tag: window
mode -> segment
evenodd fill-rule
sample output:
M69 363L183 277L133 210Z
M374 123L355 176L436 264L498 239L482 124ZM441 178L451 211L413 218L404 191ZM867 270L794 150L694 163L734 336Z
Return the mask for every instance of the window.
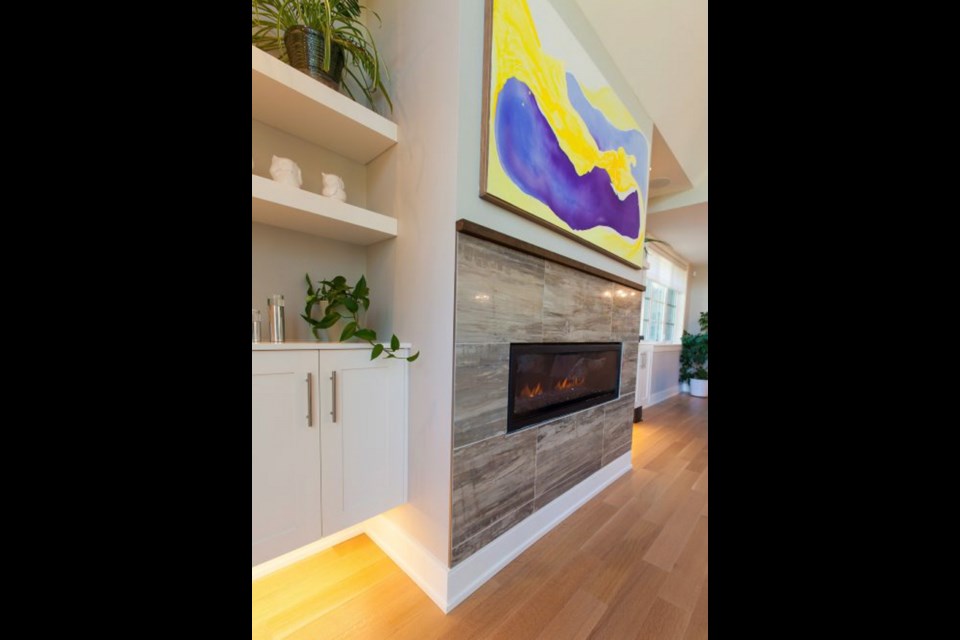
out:
M645 341L652 342L670 342L679 343L682 334L687 273L687 266L683 265L656 249L651 244L648 248L648 258L649 268L646 275L646 290L644 294L642 324L641 331Z

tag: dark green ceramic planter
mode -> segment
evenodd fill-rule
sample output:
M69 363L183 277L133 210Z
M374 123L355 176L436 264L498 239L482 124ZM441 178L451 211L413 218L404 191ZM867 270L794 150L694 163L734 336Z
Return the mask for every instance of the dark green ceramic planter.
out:
M331 63L329 72L323 71L324 53L324 41L322 32L308 27L298 25L288 29L284 36L284 42L291 66L327 85L335 90L339 90L343 70L344 60L343 49L335 44L331 46Z

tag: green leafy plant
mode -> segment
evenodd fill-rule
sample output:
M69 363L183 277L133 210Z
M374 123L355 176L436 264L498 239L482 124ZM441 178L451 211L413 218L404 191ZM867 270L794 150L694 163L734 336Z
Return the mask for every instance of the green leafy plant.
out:
M377 335L375 331L362 326L360 316L361 311L367 311L370 304L369 296L370 292L363 275L352 288L343 276L337 276L332 280L318 281L319 289L314 289L310 275L305 273L307 288L306 305L301 317L311 325L313 336L320 340L319 330L329 329L342 319L349 320L342 330L339 338L341 342L354 338L363 340L372 345L371 360L381 357L404 359L413 363L419 356L419 352L404 358L395 354L400 348L400 341L396 334L392 335L389 346L377 342ZM322 309L324 316L319 321L311 317L313 306L326 302L326 307Z
M393 107L390 97L382 81L385 71L381 64L380 56L371 32L360 19L362 11L367 10L381 23L380 16L375 12L360 4L358 0L252 0L252 43L265 51L279 51L281 61L290 62L283 39L287 29L299 25L315 29L323 34L324 42L323 70L330 72L331 50L334 45L343 49L345 57L344 73L348 75L372 107L376 92L382 94L391 111ZM345 82L340 84L350 99L355 99L349 84Z
M694 334L684 331L681 340L682 346L680 356L680 382L687 382L691 379L708 380L708 312L700 312L699 323L701 333Z

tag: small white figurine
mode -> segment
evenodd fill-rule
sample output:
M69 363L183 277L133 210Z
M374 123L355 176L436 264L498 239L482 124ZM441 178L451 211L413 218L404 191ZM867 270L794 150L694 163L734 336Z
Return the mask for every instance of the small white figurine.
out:
M302 175L299 166L291 159L273 156L270 170L270 174L273 180L299 189L302 185Z
M346 195L342 178L338 175L332 174L321 173L323 185L321 195L339 200L342 202L346 200Z

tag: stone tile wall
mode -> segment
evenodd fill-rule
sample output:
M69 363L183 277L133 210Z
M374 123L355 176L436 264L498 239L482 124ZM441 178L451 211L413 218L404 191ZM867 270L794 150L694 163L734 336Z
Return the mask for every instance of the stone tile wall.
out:
M453 459L452 567L528 516L630 449L642 293L602 278L458 232ZM621 398L507 435L507 392L510 342L605 342L622 341Z

